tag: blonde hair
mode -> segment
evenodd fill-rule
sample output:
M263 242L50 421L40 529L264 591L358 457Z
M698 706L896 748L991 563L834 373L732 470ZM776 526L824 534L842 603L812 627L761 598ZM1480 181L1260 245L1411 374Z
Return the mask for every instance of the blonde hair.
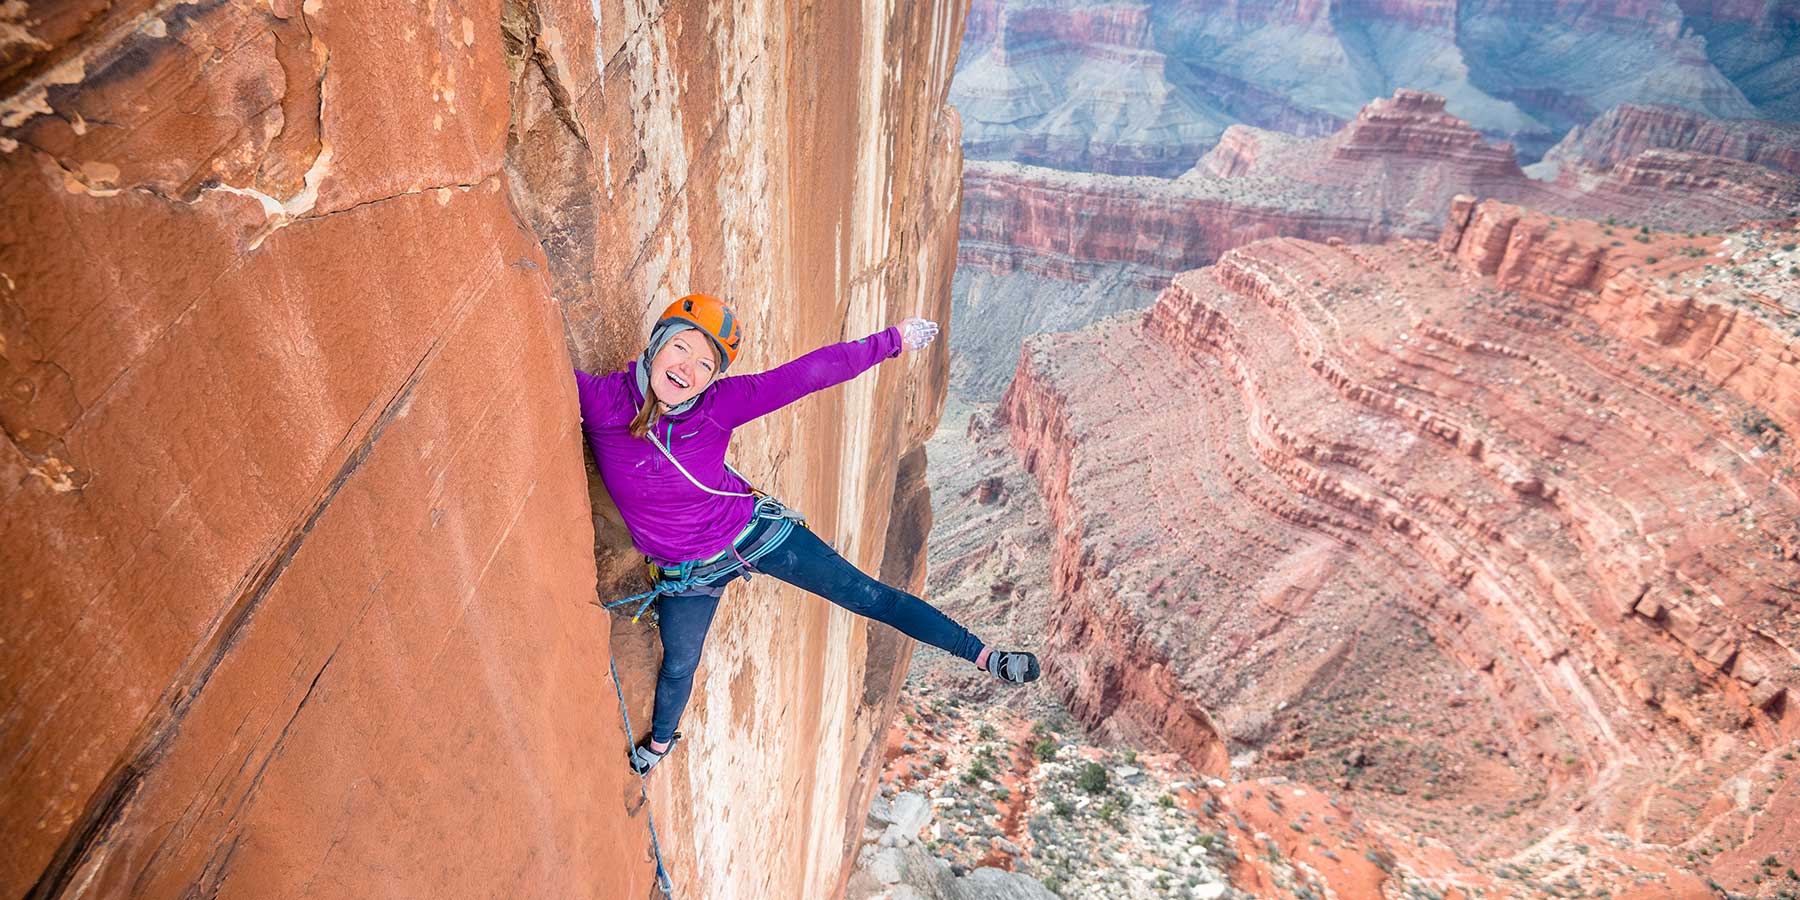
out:
M641 407L629 426L629 433L635 438L644 439L660 415L661 405L652 390L648 392Z

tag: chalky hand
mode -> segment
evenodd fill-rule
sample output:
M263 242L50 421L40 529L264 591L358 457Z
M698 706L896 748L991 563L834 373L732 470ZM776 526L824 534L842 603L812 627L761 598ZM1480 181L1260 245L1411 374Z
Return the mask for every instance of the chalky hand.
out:
M918 317L910 317L899 323L905 349L910 351L921 349L933 342L941 329L937 323Z

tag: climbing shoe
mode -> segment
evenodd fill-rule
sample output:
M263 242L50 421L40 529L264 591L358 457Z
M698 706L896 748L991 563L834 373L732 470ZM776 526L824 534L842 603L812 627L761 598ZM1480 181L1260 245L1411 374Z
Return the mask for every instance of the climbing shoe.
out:
M1022 651L996 651L989 652L985 668L989 673L1000 679L1014 683L1024 683L1032 681L1039 677L1040 670L1038 661L1034 654Z
M672 750L682 736L680 732L675 732L665 751L658 753L650 749L650 739L648 735L641 743L634 747L629 755L629 760L631 767L635 773L641 776L645 775Z

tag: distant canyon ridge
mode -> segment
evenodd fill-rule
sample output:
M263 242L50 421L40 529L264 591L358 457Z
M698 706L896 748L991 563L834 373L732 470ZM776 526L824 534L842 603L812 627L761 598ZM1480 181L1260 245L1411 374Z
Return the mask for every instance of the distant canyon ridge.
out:
M1257 0L1045 3L1040 0L974 0L950 100L963 116L966 157L1122 175L1180 175L1220 141L1228 127L1237 123L1306 136L1333 133L1371 100L1407 87L1443 95L1450 111L1490 138L1512 142L1523 162L1535 162L1569 130L1624 104L1663 105L1719 119L1800 120L1800 4L1770 0L1550 0L1304 0L1278 4Z

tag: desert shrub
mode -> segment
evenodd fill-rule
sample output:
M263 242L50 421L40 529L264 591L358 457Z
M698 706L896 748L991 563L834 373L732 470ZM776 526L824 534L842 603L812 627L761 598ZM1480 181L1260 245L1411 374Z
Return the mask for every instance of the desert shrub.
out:
M1090 762L1084 766L1077 778L1076 786L1089 793L1100 793L1106 791L1109 785L1109 774L1104 766L1095 762Z

